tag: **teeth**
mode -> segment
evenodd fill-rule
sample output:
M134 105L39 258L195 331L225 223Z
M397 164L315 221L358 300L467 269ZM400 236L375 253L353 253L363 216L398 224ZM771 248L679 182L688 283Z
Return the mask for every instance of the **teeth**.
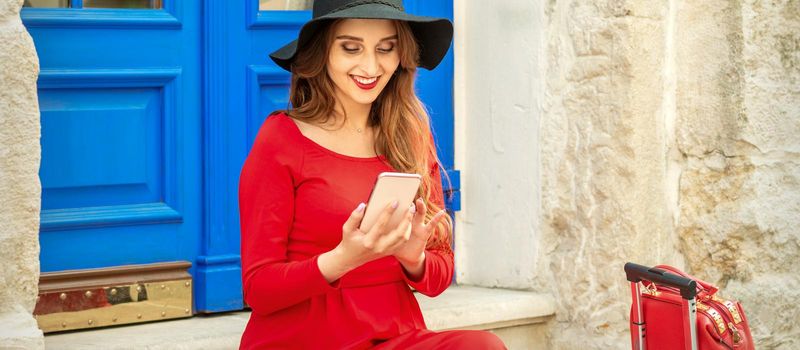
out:
M369 79L364 78L356 76L353 76L355 80L357 80L359 83L367 85L372 83L376 81L377 79L377 77L376 77Z

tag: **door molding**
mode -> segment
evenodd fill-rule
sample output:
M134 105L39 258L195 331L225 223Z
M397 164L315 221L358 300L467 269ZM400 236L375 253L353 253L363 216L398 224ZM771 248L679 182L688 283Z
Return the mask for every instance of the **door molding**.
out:
M54 8L22 8L21 15L26 27L86 28L104 28L159 29L180 29L182 25L182 13L174 0L165 0L162 9L118 9Z
M246 81L248 94L246 104L246 117L245 132L247 139L247 144L252 145L255 140L255 137L263 121L264 115L261 114L261 106L260 93L262 88L266 86L283 87L289 86L291 82L291 74L277 66L259 65L248 65L247 70ZM288 102L285 106L275 106L279 108L289 108Z
M231 222L229 213L238 211L236 203L231 201L231 192L238 193L238 189L231 185L229 160L231 140L229 136L230 126L229 118L244 118L229 113L229 46L235 46L230 43L228 35L229 1L205 0L203 4L202 26L203 64L202 68L203 168L203 221L201 245L201 255L196 258L196 306L198 312L216 312L243 309L243 294L242 290L238 222Z
M256 0L245 0L244 3L246 7L245 12L247 29L298 29L313 18L310 10L282 11L259 11L259 2Z

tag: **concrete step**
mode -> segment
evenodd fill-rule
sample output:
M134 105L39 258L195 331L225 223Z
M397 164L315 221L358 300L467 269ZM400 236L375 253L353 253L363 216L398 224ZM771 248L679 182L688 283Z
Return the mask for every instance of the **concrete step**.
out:
M476 329L492 331L505 341L510 349L539 349L545 340L546 331L544 324L555 313L555 302L551 295L531 292L461 286L453 286L436 298L430 298L416 293L419 302L428 327L434 330L465 329ZM112 350L123 349L171 350L190 349L237 349L241 335L249 318L249 312L242 311L229 313L197 316L185 319L54 334L45 336L45 349L81 350L104 349Z

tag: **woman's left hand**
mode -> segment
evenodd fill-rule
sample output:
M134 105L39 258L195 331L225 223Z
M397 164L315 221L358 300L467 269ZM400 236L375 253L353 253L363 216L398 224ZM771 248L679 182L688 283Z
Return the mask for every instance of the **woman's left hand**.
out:
M418 277L422 276L425 257L425 249L428 240L445 214L445 209L438 212L426 225L424 222L427 209L423 200L419 198L414 203L416 211L412 220L408 241L396 251L394 255L412 277Z

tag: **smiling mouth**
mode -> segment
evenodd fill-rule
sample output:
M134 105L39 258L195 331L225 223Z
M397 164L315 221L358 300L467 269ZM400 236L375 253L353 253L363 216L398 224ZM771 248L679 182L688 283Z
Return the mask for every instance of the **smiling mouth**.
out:
M380 76L375 77L371 78L365 78L360 76L350 75L351 78L358 87L365 90L369 90L377 86L377 84L380 78Z

